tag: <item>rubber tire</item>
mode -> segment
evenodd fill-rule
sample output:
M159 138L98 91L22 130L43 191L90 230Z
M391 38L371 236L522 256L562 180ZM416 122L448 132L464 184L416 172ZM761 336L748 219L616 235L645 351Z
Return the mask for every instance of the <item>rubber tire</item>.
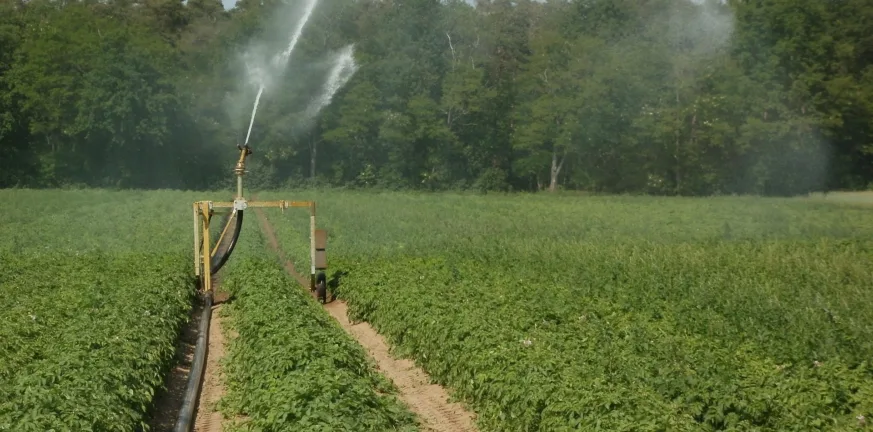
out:
M325 304L327 300L326 299L326 285L325 281L321 280L316 286L316 290L317 298L322 304Z

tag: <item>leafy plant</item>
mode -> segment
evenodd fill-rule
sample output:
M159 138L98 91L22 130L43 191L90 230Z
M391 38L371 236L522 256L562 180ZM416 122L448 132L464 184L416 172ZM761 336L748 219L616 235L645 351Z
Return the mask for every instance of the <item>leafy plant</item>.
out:
M0 211L0 239L0 296L3 300L0 321L0 431L92 430L134 431L148 428L147 419L154 393L164 385L164 375L174 360L176 339L188 316L193 295L190 242L179 240L191 237L190 203L196 196L179 192L134 192L31 190L0 190L0 198L5 204Z
M265 246L253 227L246 231L222 284L223 288L233 292L235 300L228 305L227 314L230 320L226 332L234 334L223 368L226 378L227 394L221 403L221 408L228 418L244 418L231 429L243 431L300 431L418 431L415 417L397 400L390 382L376 372L361 346L347 335L266 251Z
M176 338L190 308L193 292L183 254L160 255L139 253L111 254L96 252L74 255L59 253L35 253L13 254L0 251L0 295L8 301L0 313L0 420L0 430L21 431L72 430L102 430L133 431L147 427L145 416L156 390L163 386L163 373L174 359Z
M870 294L873 223L867 207L824 204L806 200L741 198L671 199L641 197L521 197L391 194L317 193L303 191L294 198L318 200L318 224L329 231L328 253L331 270L343 273L337 293L348 302L351 319L368 321L392 342L398 354L412 358L434 378L475 409L481 429L497 431L628 430L759 430L774 431L855 430L869 423L873 385L872 312L856 303ZM285 251L301 262L307 260L307 220L291 216L273 217Z

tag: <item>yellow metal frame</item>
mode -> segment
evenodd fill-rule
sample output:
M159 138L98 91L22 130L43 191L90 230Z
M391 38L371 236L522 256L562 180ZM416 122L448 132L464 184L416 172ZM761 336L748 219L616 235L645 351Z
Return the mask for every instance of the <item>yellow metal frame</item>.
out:
M234 170L237 177L237 194L234 201L197 201L192 204L194 231L194 259L195 275L199 277L201 282L201 289L205 292L212 290L212 283L211 260L217 251L219 245L229 229L233 219L229 219L213 249L210 245L210 224L215 209L230 209L234 212L251 208L278 208L283 211L288 208L308 208L310 215L310 289L315 289L316 267L316 223L315 219L316 211L316 203L312 201L291 201L285 200L263 201L248 201L243 197L242 177L245 172L245 158L252 153L248 146L240 147L240 156Z

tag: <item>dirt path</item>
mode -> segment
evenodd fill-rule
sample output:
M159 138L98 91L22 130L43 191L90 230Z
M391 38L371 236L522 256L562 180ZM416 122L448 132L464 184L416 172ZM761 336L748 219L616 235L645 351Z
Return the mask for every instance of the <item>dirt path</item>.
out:
M443 432L475 431L474 415L461 404L449 402L449 394L442 386L431 383L428 375L410 360L393 358L390 354L388 345L384 338L374 330L370 324L365 322L353 324L349 321L345 302L337 300L325 305L325 309L340 323L342 327L356 339L376 361L379 371L394 382L400 391L401 398L420 418L424 424L425 430Z
M167 390L156 394L152 418L150 422L151 430L155 432L173 432L184 399L199 331L201 317L205 306L198 300L193 306L189 321L185 326L177 345L176 365L170 372L166 379ZM208 348L205 368L199 396L194 432L221 432L222 416L211 409L224 393L220 379L218 362L224 355L224 336L221 329L221 319L218 314L227 295L219 292L216 296L212 309L208 339Z
M215 410L215 405L225 393L219 363L225 354L225 339L222 327L223 318L219 316L222 308L223 295L217 294L212 309L208 339L208 348L203 380L201 386L194 428L194 432L222 432L223 418L221 414Z
M400 390L400 397L421 420L426 431L441 432L472 432L476 431L474 414L458 403L450 403L448 392L441 386L431 383L428 375L410 360L394 358L390 353L388 342L366 322L353 324L349 321L345 302L335 299L325 305L326 311L339 322L343 329L356 339L376 362L379 371L392 381ZM269 247L278 254L288 272L306 288L309 284L308 279L296 272L291 263L286 257L280 247L273 228L260 209L256 210L261 227L267 239Z
M198 300L192 309L189 322L185 325L177 345L176 366L171 370L166 379L167 390L160 392L156 395L151 419L149 423L153 432L173 432L184 398L198 336L201 317L205 306ZM219 291L212 307L205 367L196 414L195 432L221 432L222 422L221 414L213 410L214 404L225 394L219 373L220 369L218 362L224 355L225 338L222 332L221 319L218 315L227 296Z

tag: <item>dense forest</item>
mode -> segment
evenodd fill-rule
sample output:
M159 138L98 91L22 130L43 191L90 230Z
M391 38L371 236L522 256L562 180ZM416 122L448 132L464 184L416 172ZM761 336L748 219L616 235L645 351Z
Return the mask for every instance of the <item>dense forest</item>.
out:
M305 27L284 75L265 92L251 133L250 185L260 187L324 185L401 189L554 190L563 188L608 193L645 193L675 195L742 194L784 195L831 189L864 189L873 185L873 6L869 0L574 0L566 1L492 0L471 4L455 0L320 0ZM195 188L226 187L238 144L245 140L255 94L243 70L254 49L282 49L301 14L302 1L241 0L229 11L217 0L0 0L0 187L46 187ZM357 71L316 116L306 113L338 51L353 43Z

